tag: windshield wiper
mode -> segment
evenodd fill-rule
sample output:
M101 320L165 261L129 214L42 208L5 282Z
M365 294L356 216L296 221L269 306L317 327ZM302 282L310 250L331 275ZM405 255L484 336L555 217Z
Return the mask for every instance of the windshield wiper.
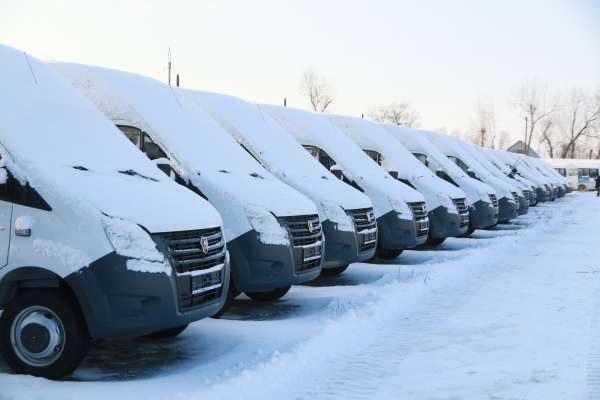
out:
M117 171L120 173L131 176L137 176L156 182L158 182L158 180L142 175L131 169L124 171Z
M88 171L88 169L82 166L73 166L74 169L85 171Z
M256 178L265 179L256 173L252 173L249 175Z

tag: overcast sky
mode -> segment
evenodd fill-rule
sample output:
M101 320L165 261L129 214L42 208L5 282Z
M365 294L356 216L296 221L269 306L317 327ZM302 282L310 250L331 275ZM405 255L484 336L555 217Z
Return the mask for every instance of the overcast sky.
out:
M508 93L525 79L534 76L547 83L551 90L558 91L574 86L597 87L600 83L600 0L408 1L240 1L148 1L0 0L0 43L15 47L43 60L57 60L97 65L146 75L166 82L167 48L171 47L173 65L184 87L230 94L251 101L279 104L287 97L289 106L306 108L307 104L298 93L298 80L308 64L334 82L338 92L332 111L341 114L359 116L376 102L409 101L420 111L422 128L469 129L477 98L485 95L496 104L499 128L510 131L514 139L522 137L523 123L518 113L507 105Z

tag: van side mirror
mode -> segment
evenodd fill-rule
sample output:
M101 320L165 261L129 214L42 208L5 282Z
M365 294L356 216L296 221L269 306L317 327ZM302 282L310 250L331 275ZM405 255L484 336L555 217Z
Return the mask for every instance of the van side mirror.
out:
M398 180L398 175L399 177L398 171L397 169L392 167L388 171L389 174L393 179Z
M342 169L338 164L331 166L330 171L333 175L337 177L338 179L343 180L343 176Z

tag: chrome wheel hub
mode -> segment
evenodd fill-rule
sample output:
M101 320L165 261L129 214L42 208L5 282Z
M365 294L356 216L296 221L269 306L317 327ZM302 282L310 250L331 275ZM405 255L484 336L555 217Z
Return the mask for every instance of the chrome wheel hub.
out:
M32 306L21 311L14 320L11 327L10 334L11 346L20 359L29 365L37 367L43 367L52 364L62 353L65 342L65 336L63 324L54 312L42 306Z

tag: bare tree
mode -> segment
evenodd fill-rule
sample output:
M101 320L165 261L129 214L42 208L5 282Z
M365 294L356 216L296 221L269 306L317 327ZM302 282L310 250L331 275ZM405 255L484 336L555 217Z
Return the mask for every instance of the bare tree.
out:
M501 131L500 131L497 137L493 142L491 148L500 149L498 150L503 150L507 147L508 141L510 137L510 133L504 130L503 130Z
M565 107L560 114L561 123L560 128L566 144L562 153L562 159L567 157L570 150L572 158L575 154L577 141L581 138L595 138L599 137L598 130L598 124L600 117L600 93L593 96L586 90L579 88L575 88L569 91L565 99Z
M549 100L547 92L547 86L538 82L536 78L524 80L521 86L515 89L511 94L509 101L510 105L522 111L526 118L525 141L525 145L524 154L528 154L534 134L536 125L539 121L549 116L561 108L557 100Z
M493 148L496 135L496 118L495 109L493 103L488 99L486 97L480 96L475 107L475 116L471 124L471 137L469 141L474 144L484 147L488 146Z
M308 100L313 111L324 112L331 104L334 100L336 94L333 85L327 80L319 75L313 68L308 66L300 79L298 91Z
M419 128L420 125L419 120L419 112L413 107L411 103L407 102L397 103L399 102L392 102L384 106L379 104L369 108L367 114L370 119L375 122L386 123L405 126L411 128Z
M555 136L555 130L556 124L553 118L550 117L542 121L541 126L541 130L539 136L540 143L545 145L547 149L550 158L554 158L555 150L559 144L559 140Z

